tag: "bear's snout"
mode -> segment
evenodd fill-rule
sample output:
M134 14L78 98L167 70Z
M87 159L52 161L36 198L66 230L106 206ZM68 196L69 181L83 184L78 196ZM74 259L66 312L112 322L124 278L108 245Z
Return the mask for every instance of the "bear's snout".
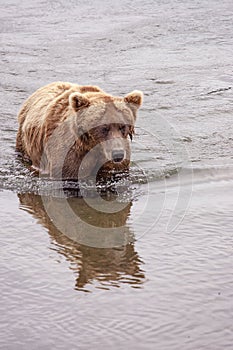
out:
M122 149L115 149L113 150L112 151L112 158L113 162L118 163L120 163L125 157L125 151Z
M101 142L102 151L106 162L110 162L120 167L123 162L124 161L129 158L129 143L127 139L123 139L122 137L115 137L103 142Z

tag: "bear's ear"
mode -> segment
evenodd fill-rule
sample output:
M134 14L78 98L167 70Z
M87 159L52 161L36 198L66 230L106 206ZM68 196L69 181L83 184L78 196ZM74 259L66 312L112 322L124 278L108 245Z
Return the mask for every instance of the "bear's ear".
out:
M125 102L130 105L130 106L133 110L137 109L136 110L142 105L143 97L143 93L141 91L135 90L125 96L124 99Z
M75 112L82 108L87 107L91 104L90 103L89 99L82 94L78 92L74 92L76 93L72 93L69 97L69 104L71 105Z

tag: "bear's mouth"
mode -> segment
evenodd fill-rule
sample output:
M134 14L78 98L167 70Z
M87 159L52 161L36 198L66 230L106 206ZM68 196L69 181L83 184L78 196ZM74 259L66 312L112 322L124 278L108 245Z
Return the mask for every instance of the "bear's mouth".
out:
M129 170L129 164L130 164L129 160L125 159L119 161L117 156L117 161L108 161L103 164L99 169L97 173L97 179L102 178L111 178L120 177L125 175L128 174Z

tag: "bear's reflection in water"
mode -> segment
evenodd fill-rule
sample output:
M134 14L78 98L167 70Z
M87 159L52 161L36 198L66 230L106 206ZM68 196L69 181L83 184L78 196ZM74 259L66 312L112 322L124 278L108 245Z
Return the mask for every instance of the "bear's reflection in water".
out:
M77 277L75 288L79 290L89 291L91 288L85 285L93 284L98 288L108 289L113 286L117 287L127 283L136 288L140 288L144 281L145 277L141 266L142 262L134 247L134 237L126 223L129 216L132 203L126 204L123 209L115 213L109 213L101 212L87 204L83 198L66 198L46 197L27 193L18 195L20 202L20 208L25 210L38 219L38 222L48 229L49 234L52 239L51 244L51 248L64 256L70 263L70 267L74 272Z

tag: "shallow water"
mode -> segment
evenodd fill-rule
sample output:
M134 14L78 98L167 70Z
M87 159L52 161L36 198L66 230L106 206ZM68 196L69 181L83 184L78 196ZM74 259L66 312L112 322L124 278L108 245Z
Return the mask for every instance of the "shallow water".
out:
M56 1L19 2L15 1L0 2L1 54L0 88L2 102L0 116L0 183L1 255L0 276L1 286L0 347L4 349L71 349L110 348L117 349L233 349L233 285L232 270L233 266L232 211L233 198L232 159L232 46L233 36L232 23L233 9L231 1L137 1L133 2L89 1L83 3ZM57 80L98 85L110 93L123 95L134 89L141 89L145 94L144 104L139 114L135 137L132 144L132 162L130 178L119 183L115 194L110 194L105 200L97 195L77 198L75 184L65 183L66 192L60 183L33 177L15 157L14 149L17 126L16 116L22 102L39 86ZM89 195L92 188L85 188Z

